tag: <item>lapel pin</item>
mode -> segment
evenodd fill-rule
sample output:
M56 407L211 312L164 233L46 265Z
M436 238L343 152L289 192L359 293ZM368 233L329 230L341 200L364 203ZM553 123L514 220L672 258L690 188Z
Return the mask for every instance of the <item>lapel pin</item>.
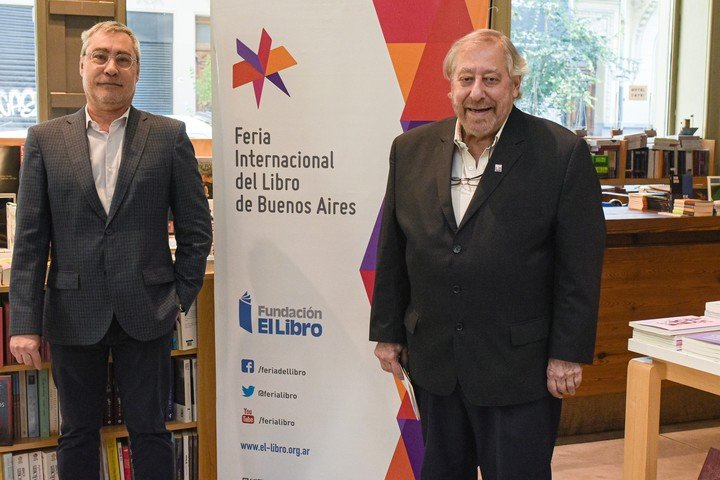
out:
M502 172L502 164L495 164L494 167L494 171L498 173Z

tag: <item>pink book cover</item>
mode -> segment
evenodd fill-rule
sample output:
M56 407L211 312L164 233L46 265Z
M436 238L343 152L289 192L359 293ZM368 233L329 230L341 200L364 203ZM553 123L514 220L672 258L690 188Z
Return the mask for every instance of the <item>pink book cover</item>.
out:
M720 345L720 331L711 331L713 332L698 333L684 336L688 338L718 345Z
M668 331L687 330L699 328L716 327L720 327L720 318L709 317L705 316L693 316L684 316L661 318L631 322L631 325L637 324L660 328Z

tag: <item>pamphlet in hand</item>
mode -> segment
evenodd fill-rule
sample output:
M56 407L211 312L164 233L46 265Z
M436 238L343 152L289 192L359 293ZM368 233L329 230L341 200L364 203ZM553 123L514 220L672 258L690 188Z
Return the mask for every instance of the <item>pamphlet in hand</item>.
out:
M417 419L420 420L420 414L414 390L411 382L410 377L407 371L404 367L401 367L404 378L402 382L406 390L410 400L413 411Z

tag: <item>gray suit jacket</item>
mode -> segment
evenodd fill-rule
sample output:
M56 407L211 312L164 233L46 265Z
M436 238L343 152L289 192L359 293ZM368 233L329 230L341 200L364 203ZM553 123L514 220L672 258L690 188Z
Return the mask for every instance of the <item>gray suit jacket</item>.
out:
M459 382L467 398L477 405L504 405L529 402L547 395L545 368L549 358L590 363L593 359L605 230L599 183L585 142L557 124L525 114L514 107L466 214L458 226L454 218L449 182L453 152L454 118L413 129L394 140L390 158L390 172L382 222L370 330L370 340L408 344L410 378L428 391L440 395L450 394Z
M207 256L211 245L211 221L193 149L182 122L131 109L127 123L119 175L109 213L105 212L96 191L90 162L84 110L31 127L27 136L20 180L15 248L13 254L10 294L11 314L10 334L41 334L51 342L70 345L95 344L105 335L114 315L128 335L140 340L154 339L168 332L172 327L180 306L189 307L202 286ZM168 208L173 212L177 242L176 258L174 264L168 244ZM48 252L51 260L46 280Z

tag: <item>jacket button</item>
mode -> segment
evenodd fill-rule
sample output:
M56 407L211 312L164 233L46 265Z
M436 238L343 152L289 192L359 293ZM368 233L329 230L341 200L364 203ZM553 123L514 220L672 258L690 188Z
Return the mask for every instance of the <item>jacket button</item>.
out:
M454 245L452 250L454 254L459 254L462 250L462 246L460 245Z
M464 326L462 322L458 322L455 327L456 331L462 331L464 327Z
M105 231L105 235L111 235L113 234L113 230L111 229L106 229Z
M455 294L459 294L461 290L461 289L460 285L453 285L452 288L452 292Z

